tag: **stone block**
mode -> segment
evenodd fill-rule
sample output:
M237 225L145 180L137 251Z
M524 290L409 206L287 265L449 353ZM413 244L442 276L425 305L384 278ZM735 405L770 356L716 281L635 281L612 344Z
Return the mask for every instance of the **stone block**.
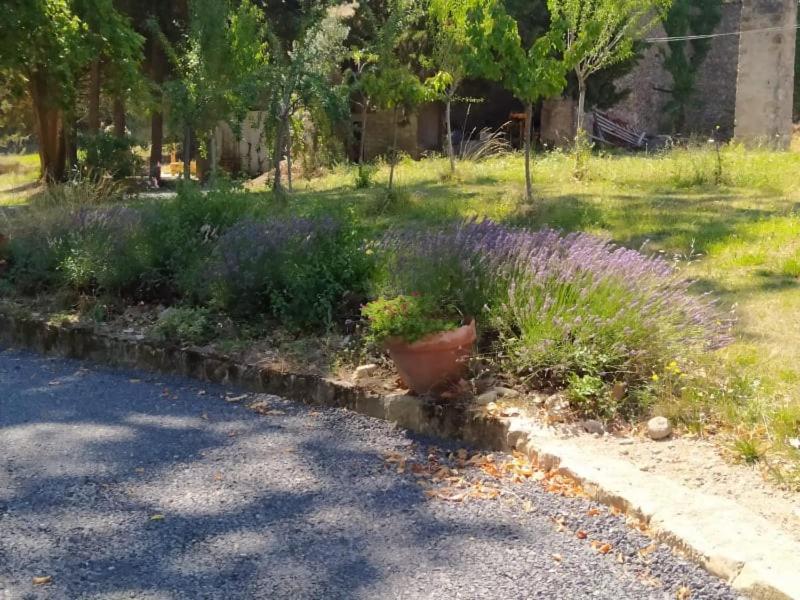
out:
M402 394L392 394L384 397L385 418L390 421L396 423L401 427L419 432L421 426L422 408L423 402L421 398Z

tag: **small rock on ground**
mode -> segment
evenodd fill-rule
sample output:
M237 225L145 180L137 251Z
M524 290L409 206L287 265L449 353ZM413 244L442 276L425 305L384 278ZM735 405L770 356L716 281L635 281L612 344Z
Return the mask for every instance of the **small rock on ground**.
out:
M672 428L667 418L662 416L658 416L650 419L647 424L647 434L651 439L656 440L664 439L670 436L672 432Z
M364 364L366 365L361 365L356 368L353 374L353 380L359 380L364 379L370 377L376 373L378 369L378 364Z

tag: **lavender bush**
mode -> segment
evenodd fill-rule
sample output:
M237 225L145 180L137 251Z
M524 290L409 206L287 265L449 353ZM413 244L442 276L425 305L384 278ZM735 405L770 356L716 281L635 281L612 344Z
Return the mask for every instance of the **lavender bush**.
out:
M69 205L58 210L33 211L30 218L13 232L11 251L12 265L11 279L22 292L38 291L53 285L62 285L81 290L100 288L106 291L119 291L137 278L141 269L135 258L137 246L133 241L140 227L140 216L136 210L120 206L101 207Z
M338 309L347 294L362 298L371 269L369 256L365 253L358 235L352 228L331 219L294 219L264 222L247 219L235 225L219 238L208 268L208 300L217 307L240 317L266 313L283 320L286 325L297 328L313 328L330 325L337 316Z
M563 236L554 230L531 231L508 228L488 220L465 222L455 227L436 230L407 230L389 233L379 246L384 265L378 291L385 294L417 292L435 297L479 319L485 338L494 340L494 351L505 368L531 382L584 385L589 381L624 382L634 387L648 380L672 360L686 360L695 353L727 343L728 322L721 318L710 297L691 294L689 283L666 261L616 246L594 236L578 233Z

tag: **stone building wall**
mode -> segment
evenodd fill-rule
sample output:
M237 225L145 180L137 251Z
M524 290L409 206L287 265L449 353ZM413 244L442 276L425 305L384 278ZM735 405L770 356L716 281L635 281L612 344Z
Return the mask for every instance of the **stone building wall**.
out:
M613 82L618 91L628 90L628 95L614 106L606 111L611 115L628 123L638 129L652 133L661 132L663 121L662 107L668 96L662 90L670 89L672 82L671 75L662 67L661 47L654 43L646 48L641 58L634 68ZM662 37L667 35L660 24L650 32L649 37Z
M696 89L694 105L687 110L687 122L693 124L695 133L710 134L718 125L721 137L726 140L733 136L735 119L737 70L739 47L739 36L732 35L713 38L709 51L699 69L695 81ZM734 32L740 30L741 1L725 2L722 8L722 17L716 32Z
M542 105L540 140L549 147L567 147L573 144L577 128L576 117L576 102L570 98L546 99Z
M252 176L260 174L266 171L270 168L272 150L265 139L263 131L263 121L265 113L257 111L250 111L241 126L241 136L238 140L229 124L222 122L218 125L217 130L218 155L222 166L228 170L245 173Z
M712 38L709 52L696 75L694 103L687 110L687 130L679 133L708 135L718 127L722 139L738 138L747 141L768 142L785 148L791 135L794 74L797 0L726 0L722 8L722 18L714 32L719 33L744 32L739 35L726 35ZM668 133L669 129L663 108L669 97L672 79L661 63L668 46L664 43L651 43L634 69L616 82L617 89L630 89L630 95L608 112L649 133ZM664 28L658 26L647 37L664 37ZM766 28L772 31L759 31Z
M709 134L719 124L722 135L728 138L733 135L736 100L736 89L739 36L724 36L712 39L708 54L698 70L696 81L695 104L687 110L687 122L692 128L684 134L694 133ZM666 43L656 42L649 45L635 68L614 82L618 90L629 89L630 93L626 98L607 112L648 133L664 133L669 131L669 124L663 108L670 98L668 91L672 86L672 76L663 66L664 54L669 50ZM720 32L739 31L741 0L734 0L723 3L722 18L715 31ZM658 25L647 36L651 38L666 37L664 26Z
M739 65L737 87L735 134L737 138L749 143L765 143L781 148L789 147L792 127L792 111L794 84L795 44L797 9L796 0L742 0L742 30L753 32L742 36L739 46Z
M394 131L393 122L393 111L378 111L368 113L367 120L365 150L365 160L371 160L379 156L385 156L388 150L392 145ZM402 152L406 153L415 158L419 157L418 136L418 118L416 114L404 115L398 112L397 148ZM360 127L361 114L352 114L353 123Z

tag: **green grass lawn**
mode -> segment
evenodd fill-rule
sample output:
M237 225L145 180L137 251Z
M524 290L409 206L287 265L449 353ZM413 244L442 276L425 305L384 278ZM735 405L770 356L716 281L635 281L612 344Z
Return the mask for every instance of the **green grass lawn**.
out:
M35 189L39 174L39 158L37 154L13 155L0 155L0 206L24 203Z
M723 417L738 424L738 436L758 435L782 446L785 438L800 436L800 184L800 154L727 148L722 152L722 183L715 184L716 154L713 150L677 150L660 156L624 155L595 156L589 162L589 177L579 182L572 177L571 158L558 152L539 157L534 165L536 202L527 206L523 200L523 164L520 157L512 155L478 163L460 164L457 179L448 179L446 160L404 161L398 168L399 197L387 207L382 187L387 170L378 171L373 189L355 190L353 169L344 167L322 178L299 182L290 204L290 211L306 214L335 210L351 210L378 229L398 223L442 223L461 218L484 217L531 228L549 226L568 231L583 230L610 238L621 245L667 256L696 281L697 292L711 291L718 297L722 311L734 310L737 317L736 343L720 352L719 360L757 389L752 400L738 405L718 407Z

